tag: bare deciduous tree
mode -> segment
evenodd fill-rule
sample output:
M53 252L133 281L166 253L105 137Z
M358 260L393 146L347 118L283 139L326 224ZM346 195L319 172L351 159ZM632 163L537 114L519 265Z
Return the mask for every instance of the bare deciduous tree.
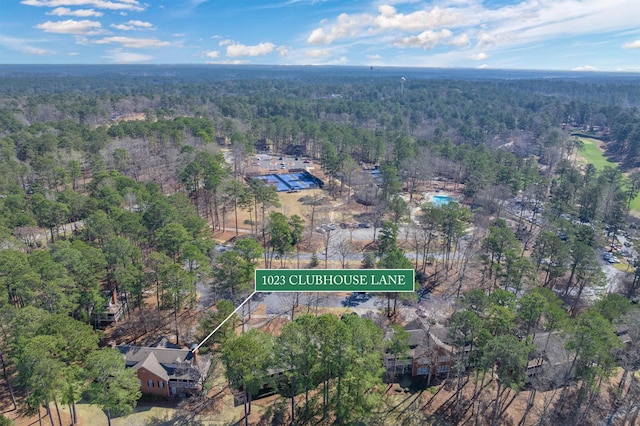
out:
M338 255L340 259L341 265L343 269L345 268L350 255L354 253L355 248L350 240L347 236L347 232L341 230L336 232L336 241L334 245L335 251Z

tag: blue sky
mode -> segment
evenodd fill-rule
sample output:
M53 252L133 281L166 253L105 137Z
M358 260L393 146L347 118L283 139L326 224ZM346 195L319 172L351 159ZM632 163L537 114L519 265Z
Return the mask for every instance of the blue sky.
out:
M445 0L441 1L393 0L147 0L0 0L0 63L42 64L179 63L271 64L292 65L346 65L620 71L640 72L640 0Z

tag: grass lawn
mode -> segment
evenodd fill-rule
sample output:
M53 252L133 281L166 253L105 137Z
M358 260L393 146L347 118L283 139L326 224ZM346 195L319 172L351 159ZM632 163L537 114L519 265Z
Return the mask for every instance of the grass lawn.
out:
M77 415L80 419L81 423L79 424L87 425L106 426L108 423L107 417L102 409L95 405L81 403L76 406Z
M620 262L622 263L617 263L613 265L615 269L625 272L633 273L634 272L634 268L627 263L624 263Z
M583 164L589 163L594 165L594 166L598 171L602 170L606 167L617 167L616 163L611 162L604 156L602 151L598 144L600 141L590 138L580 137L578 138L584 145L579 151L580 156ZM631 202L630 206L631 214L635 216L640 216L640 194Z
M603 170L606 166L613 167L617 167L617 164L609 161L603 154L603 151L599 147L598 140L589 138L579 137L578 139L585 145L579 150L581 157L583 157L586 163L593 164L598 171Z

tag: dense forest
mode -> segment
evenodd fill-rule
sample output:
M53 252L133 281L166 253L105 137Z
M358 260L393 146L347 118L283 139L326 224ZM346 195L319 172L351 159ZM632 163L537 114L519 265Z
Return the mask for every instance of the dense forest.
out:
M69 405L73 423L77 401L96 403L111 417L131 413L140 395L137 378L108 344L109 339L140 341L168 335L178 345L197 343L252 292L255 267L294 267L306 253L305 267L328 266L330 245L343 266L352 254L364 268L415 268L418 280L415 295L389 294L379 316L297 314L303 301L291 296L288 321L277 334L254 329L244 332L246 319L239 315L201 349L213 355L233 389L242 389L247 421L252 401L279 368L285 379L275 385L283 399L269 411L273 424L388 424L390 411L382 409L386 382L392 382L382 360L390 354L399 359L408 353L399 306L414 303L425 291L448 296L456 310L446 321L451 346L460 356L441 384L452 396L438 407L415 403L393 417L405 424L458 424L475 417L477 424L502 424L512 420L508 408L523 389L555 389L541 410L534 390L521 424L632 424L638 417L638 358L637 290L640 280L640 261L630 255L617 288L602 270L602 250L612 251L622 233L632 250L636 226L629 206L640 190L640 83L622 74L575 78L460 74L421 76L416 70L357 70L335 75L332 70L175 67L13 69L0 68L0 351L5 385L13 408L28 416L48 415L51 424L62 424L60 405ZM326 182L322 195L300 196L304 217L283 211L277 191L249 172L254 155L263 152L304 157L318 164ZM356 206L373 228L373 240L364 249L330 241L329 231L318 238L316 212L334 203ZM561 332L572 357L567 372L534 385L527 375L528 364L534 359L536 333ZM606 155L620 167L600 169L578 162L580 143L574 135L585 135L603 141ZM460 202L437 208L419 197L434 181L460 192ZM99 330L99 320L115 296L127 305L123 322L108 331ZM207 287L213 298L196 319L190 314L198 303L198 286ZM235 234L232 250L220 252L213 236L226 230ZM361 170L378 169L379 180ZM619 340L623 328L631 343ZM200 399L213 385L207 381Z

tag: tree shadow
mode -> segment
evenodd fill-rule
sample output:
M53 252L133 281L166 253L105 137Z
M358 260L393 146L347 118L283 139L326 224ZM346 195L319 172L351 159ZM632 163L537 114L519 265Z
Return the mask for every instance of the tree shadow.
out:
M147 425L160 426L204 426L205 424L203 421L196 418L197 414L179 411L172 414L165 413L165 414L153 416L148 419L145 424ZM230 426L235 423L229 423Z

